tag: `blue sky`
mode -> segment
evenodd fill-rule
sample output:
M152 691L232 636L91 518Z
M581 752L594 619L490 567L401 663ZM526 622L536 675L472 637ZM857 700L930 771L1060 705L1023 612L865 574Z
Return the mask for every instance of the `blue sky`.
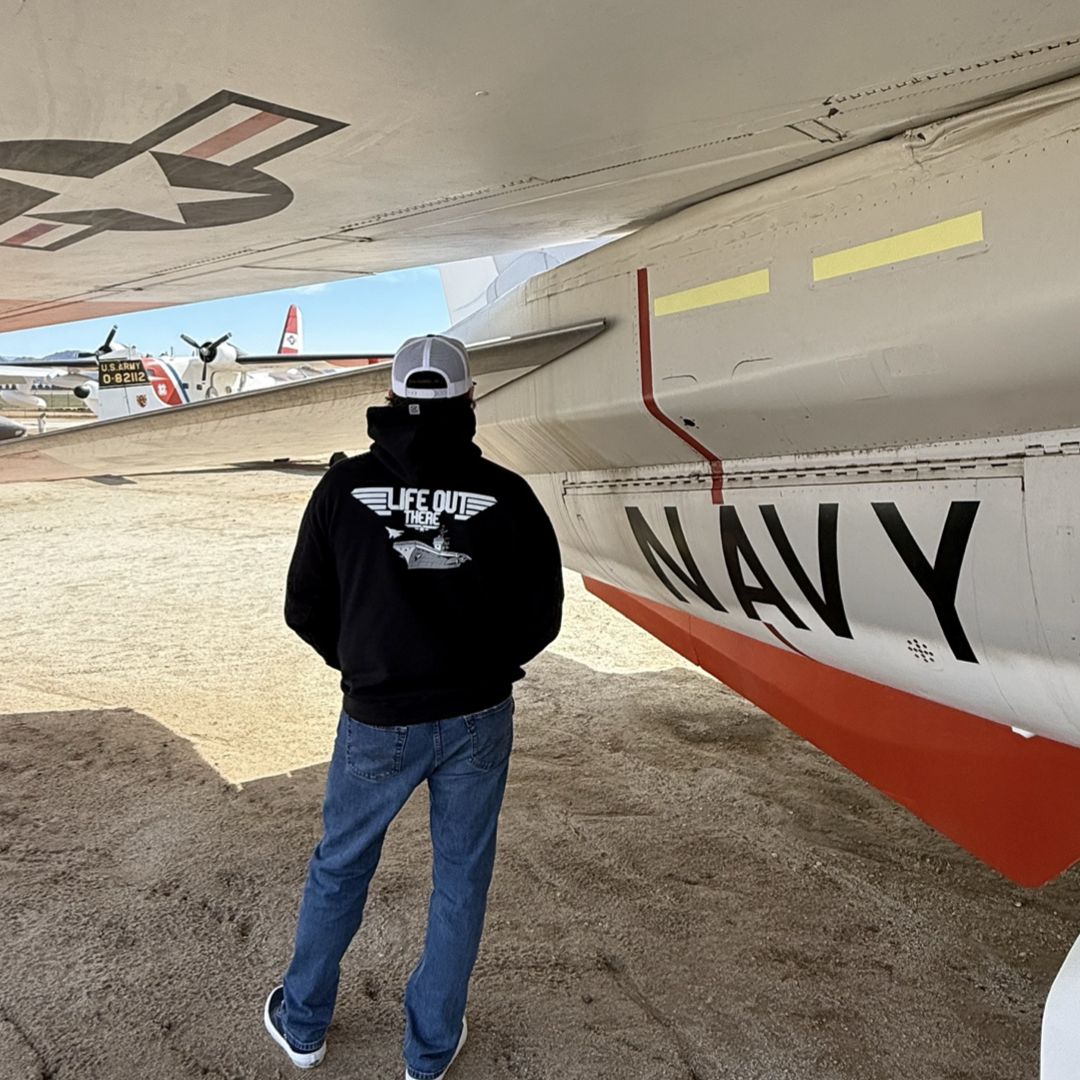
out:
M117 339L154 355L172 350L184 356L192 351L178 337L183 332L200 341L232 331L234 343L249 353L266 353L276 351L288 305L295 302L302 311L305 352L323 352L339 350L392 352L406 337L444 330L450 322L437 268L423 267L293 289L249 295L143 312L0 334L0 357L43 356L65 349L91 350L101 344L112 325L119 325Z

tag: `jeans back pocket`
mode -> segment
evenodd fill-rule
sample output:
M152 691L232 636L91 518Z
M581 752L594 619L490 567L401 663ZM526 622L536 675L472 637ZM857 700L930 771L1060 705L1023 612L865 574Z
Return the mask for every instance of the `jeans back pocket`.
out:
M463 719L470 736L471 744L470 763L477 768L487 770L497 768L506 762L511 752L513 739L513 717L515 709L514 699L510 697L500 704L477 713L465 715Z
M400 774L408 732L408 727L384 727L365 724L350 717L347 731L346 752L346 766L349 773L360 778L373 781L384 780Z

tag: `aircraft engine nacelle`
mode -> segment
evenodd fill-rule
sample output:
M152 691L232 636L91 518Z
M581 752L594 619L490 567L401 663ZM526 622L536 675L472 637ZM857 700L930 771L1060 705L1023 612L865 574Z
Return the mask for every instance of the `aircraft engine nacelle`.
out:
M25 428L21 425L5 417L0 416L0 441L21 437L25 434Z
M195 350L195 357L204 365L204 371L210 367L220 370L234 367L239 356L243 355L241 351L228 343L231 333L227 333L214 340L207 340L201 344L186 334L180 334L181 339Z
M44 410L48 407L45 400L28 392L19 390L0 390L0 399L10 404L33 409Z
M207 362L211 368L220 370L235 366L238 358L241 354L239 349L227 342L217 346L214 357Z
M74 386L72 391L75 397L84 401L90 398L94 393L97 384L91 380L86 380Z

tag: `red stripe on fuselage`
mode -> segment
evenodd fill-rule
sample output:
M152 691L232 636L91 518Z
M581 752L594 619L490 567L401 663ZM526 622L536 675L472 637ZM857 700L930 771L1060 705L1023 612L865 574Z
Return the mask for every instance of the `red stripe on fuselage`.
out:
M1024 886L1042 885L1080 858L1080 749L1040 737L1023 738L1005 726L835 669L804 656L736 633L684 612L588 578L585 587L680 653L696 663L997 870Z
M144 364L152 383L154 391L158 398L166 404L172 406L183 404L184 400L180 387L177 386L175 377L163 364L158 361L146 358Z
M711 490L713 504L722 504L723 467L721 459L692 436L682 427L660 409L654 397L651 340L651 308L648 283L648 272L645 267L637 270L637 293L640 365L643 401L648 411L710 463L712 476Z

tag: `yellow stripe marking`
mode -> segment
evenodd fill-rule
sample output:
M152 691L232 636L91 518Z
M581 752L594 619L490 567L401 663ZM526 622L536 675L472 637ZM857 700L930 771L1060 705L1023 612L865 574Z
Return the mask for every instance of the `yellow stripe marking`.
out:
M654 315L658 317L769 293L770 287L769 269L764 269L656 298L654 302Z
M813 258L813 281L821 281L972 244L983 241L982 211L971 213L890 237Z

